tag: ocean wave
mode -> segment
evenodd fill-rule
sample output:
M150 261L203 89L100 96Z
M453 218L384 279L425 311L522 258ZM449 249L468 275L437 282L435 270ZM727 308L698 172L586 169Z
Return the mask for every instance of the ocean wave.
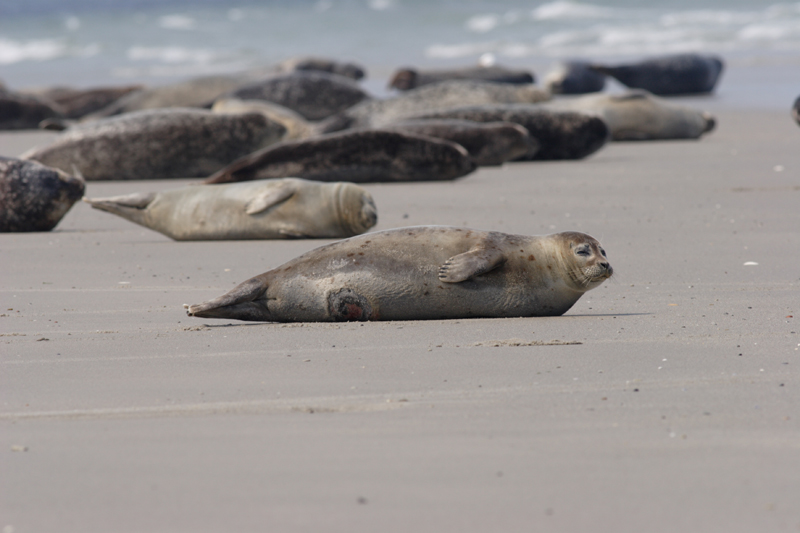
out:
M635 14L635 11L630 10L585 4L574 2L567 0L556 0L556 1L544 4L534 9L530 13L530 17L535 21L566 19L595 19L626 18Z
M166 29L189 30L194 29L196 24L196 20L190 16L178 14L173 14L169 15L165 15L158 18L158 25L162 28Z
M100 46L96 44L90 44L82 46L69 45L62 39L41 39L22 42L0 38L0 64L8 65L28 61L41 62L66 57L90 57L96 55L100 52Z
M135 61L157 61L163 63L181 63L210 64L222 60L222 55L211 50L203 49L191 49L179 47L151 47L135 46L128 49L127 54L128 59Z

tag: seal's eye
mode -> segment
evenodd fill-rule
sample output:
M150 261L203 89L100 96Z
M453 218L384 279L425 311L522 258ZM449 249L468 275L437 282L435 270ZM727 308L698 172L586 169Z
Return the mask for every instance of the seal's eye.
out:
M606 257L606 253L604 249L601 248L600 251L603 256Z
M575 249L577 255L585 256L589 256L590 254L589 248L584 246L579 248Z

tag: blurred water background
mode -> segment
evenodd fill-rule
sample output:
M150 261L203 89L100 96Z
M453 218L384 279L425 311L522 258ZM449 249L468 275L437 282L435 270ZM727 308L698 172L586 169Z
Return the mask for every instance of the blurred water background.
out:
M716 53L724 58L727 68L715 99L725 105L783 108L800 93L800 2L780 3L763 0L672 0L658 1L624 0L577 1L493 0L173 0L0 0L0 80L13 89L61 85L80 87L137 83L156 85L200 75L227 73L271 65L291 56L316 55L358 62L368 69L367 89L380 95L391 72L399 66L435 67L473 64L488 54L501 65L532 68L539 79L561 58L584 58L612 62L634 60L653 55L687 52Z

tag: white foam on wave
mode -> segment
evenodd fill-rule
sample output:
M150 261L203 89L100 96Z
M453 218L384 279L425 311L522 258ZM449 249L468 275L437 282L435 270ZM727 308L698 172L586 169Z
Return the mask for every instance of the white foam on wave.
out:
M220 59L220 55L210 50L202 49L191 49L179 47L151 47L135 46L128 49L127 54L128 59L135 61L156 61L164 63L181 63L210 64Z
M172 14L159 17L158 24L161 28L167 29L188 30L194 29L197 21L193 18L185 15L177 14Z
M601 19L616 18L622 16L626 16L632 14L627 10L579 3L566 0L556 0L556 1L544 4L534 9L530 13L530 17L534 20L540 21L545 20L570 19Z
M32 61L41 62L66 57L89 57L99 54L101 47L95 43L82 46L69 45L64 40L56 39L40 39L21 42L0 37L0 64L8 65L26 61Z

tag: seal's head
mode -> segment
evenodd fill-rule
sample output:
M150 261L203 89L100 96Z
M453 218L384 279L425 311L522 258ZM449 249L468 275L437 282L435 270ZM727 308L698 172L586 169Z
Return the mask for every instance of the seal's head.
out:
M605 251L597 240L587 234L576 232L563 232L552 236L560 245L560 256L565 270L571 283L578 291L585 292L597 287L604 281L612 276L613 269L608 261Z
M416 87L418 75L416 71L408 68L398 70L390 81L389 88L394 88L403 91L412 89Z
M354 236L365 232L374 226L377 222L377 210L373 198L365 189L352 183L343 182L339 184L336 196L336 207L339 221L344 231Z

